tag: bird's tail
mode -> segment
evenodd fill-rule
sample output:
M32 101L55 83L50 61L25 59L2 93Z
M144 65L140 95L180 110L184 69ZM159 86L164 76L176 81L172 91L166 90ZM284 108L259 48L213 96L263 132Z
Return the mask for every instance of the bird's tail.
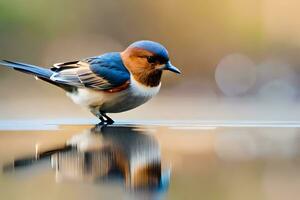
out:
M73 86L67 85L66 84L58 83L50 79L54 72L49 69L33 65L29 64L22 63L13 61L4 60L0 60L0 65L2 65L25 73L33 75L38 78L49 83L57 86L69 92L73 92L77 89Z
M37 66L23 63L11 61L5 60L0 60L0 65L2 65L7 67L12 68L18 71L19 71L33 75L34 75L39 78L48 79L52 76L53 72L49 69L44 68Z

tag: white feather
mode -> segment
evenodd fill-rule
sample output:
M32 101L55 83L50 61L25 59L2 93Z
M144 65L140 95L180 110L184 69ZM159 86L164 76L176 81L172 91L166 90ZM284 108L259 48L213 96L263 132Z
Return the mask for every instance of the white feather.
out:
M133 76L131 76L131 90L139 96L150 97L155 96L159 91L161 86L161 82L158 86L154 87L149 87L142 84L135 80Z
M137 81L131 76L130 84L128 88L124 90L119 92L111 93L85 88L78 88L78 93L66 93L75 103L85 107L89 107L89 108L93 107L99 110L99 109L105 112L110 113L114 113L126 111L132 109L145 103L159 92L161 84L155 87L148 87L142 84Z

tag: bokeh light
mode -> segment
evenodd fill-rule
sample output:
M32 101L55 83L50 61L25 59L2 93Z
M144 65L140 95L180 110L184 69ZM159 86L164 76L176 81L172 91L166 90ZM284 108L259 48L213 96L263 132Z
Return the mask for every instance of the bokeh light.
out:
M216 69L215 76L216 82L221 91L226 95L230 96L234 96L246 94L249 89L255 84L256 78L256 68L255 64L251 59L244 55L240 54L232 54L227 56L226 56L221 60Z

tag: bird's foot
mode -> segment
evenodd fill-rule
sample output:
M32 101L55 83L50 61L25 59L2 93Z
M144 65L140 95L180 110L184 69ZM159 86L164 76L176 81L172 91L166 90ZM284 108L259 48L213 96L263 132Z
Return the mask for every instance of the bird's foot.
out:
M107 117L106 122L109 126L110 125L114 123L114 120L110 119L112 118Z
M98 116L98 117L100 121L97 125L98 126L103 126L107 125L106 121L102 115Z
M115 121L111 119L107 119L103 121L100 121L97 125L101 126L112 125L114 122Z
M106 113L101 112L101 116L99 118L101 122L97 125L110 125L114 123L114 120L113 120L105 114Z
M101 121L96 125L98 126L102 126L106 125L105 121Z

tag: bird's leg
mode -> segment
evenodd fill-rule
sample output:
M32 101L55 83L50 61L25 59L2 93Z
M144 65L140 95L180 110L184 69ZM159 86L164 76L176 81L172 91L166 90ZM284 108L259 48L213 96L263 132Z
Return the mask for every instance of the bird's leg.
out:
M99 120L100 118L100 123L97 125L104 125L106 121L102 115L98 116Z
M104 116L103 112L100 111L98 106L90 106L90 110L95 116L99 118L100 122L99 121L98 125L105 125L107 122L108 121L104 118L105 114Z
M106 115L106 120L107 124L111 125L112 124L114 123L114 120L113 120L109 117Z
M106 119L105 122L110 125L111 124L115 123L114 122L114 120L113 120L109 117L105 114L107 113L105 113L101 111L100 110L100 114Z
M105 120L104 119L100 112L99 111L99 107L95 106L89 106L89 108L92 114L93 114L100 120L99 125L103 125Z

